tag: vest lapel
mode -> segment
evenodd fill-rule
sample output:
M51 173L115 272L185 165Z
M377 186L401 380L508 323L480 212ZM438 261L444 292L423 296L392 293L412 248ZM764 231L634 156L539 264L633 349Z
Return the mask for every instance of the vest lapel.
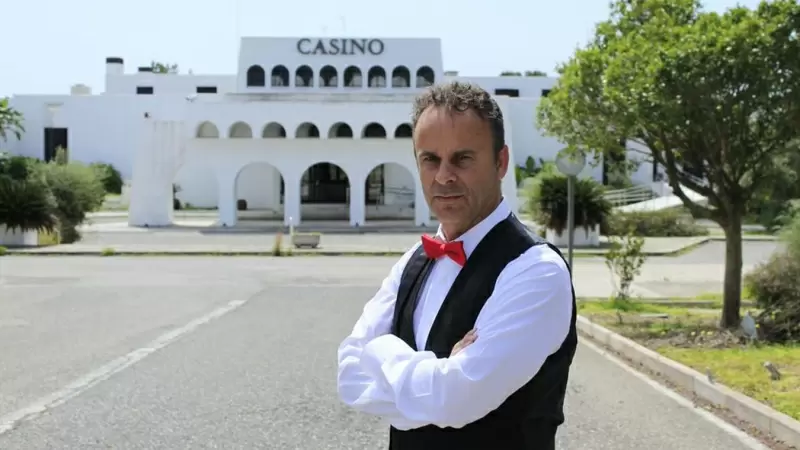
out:
M417 351L416 339L413 320L415 311L424 286L433 266L433 260L427 257L421 244L408 261L402 275L395 304L392 333L397 336L413 349Z

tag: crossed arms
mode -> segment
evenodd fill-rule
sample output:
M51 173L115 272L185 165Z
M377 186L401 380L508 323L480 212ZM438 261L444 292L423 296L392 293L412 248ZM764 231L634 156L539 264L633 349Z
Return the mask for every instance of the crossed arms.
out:
M360 411L386 418L398 429L410 429L432 424L441 427L462 427L481 418L496 408L537 373L548 356L557 351L569 332L572 312L571 280L565 263L557 254L545 246L535 246L506 267L496 282L495 289L476 320L477 340L448 358L438 358L431 352L414 350L403 341L390 333L398 288L403 269L413 253L413 248L395 265L377 293L366 305L351 334L341 344L338 351L338 393L343 402Z

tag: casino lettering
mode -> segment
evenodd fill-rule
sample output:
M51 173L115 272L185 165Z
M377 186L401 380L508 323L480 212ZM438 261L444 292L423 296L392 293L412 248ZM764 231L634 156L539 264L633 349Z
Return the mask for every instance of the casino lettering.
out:
M307 55L364 55L368 54L377 56L382 54L385 50L385 46L382 40L376 39L340 39L314 40L307 38L303 38L298 41L296 45L297 50L300 54Z

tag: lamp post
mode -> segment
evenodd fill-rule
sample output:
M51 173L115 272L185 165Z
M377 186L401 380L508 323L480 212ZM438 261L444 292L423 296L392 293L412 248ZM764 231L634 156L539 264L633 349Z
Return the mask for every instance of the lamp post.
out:
M578 174L584 169L586 162L585 156L582 151L566 153L567 152L561 151L556 160L556 166L561 173L567 176L568 184L568 206L567 221L568 243L568 264L570 272L572 274L575 220L574 218L575 200L575 181Z

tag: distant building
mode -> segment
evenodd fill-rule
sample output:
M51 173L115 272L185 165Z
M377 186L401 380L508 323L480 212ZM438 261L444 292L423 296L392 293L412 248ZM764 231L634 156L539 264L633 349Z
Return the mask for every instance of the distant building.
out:
M183 135L175 143L183 152L171 181L180 187L177 197L188 207L219 208L221 222L231 225L237 221L237 202L261 218L290 221L329 219L348 220L354 225L373 220L406 218L418 224L430 222L430 213L419 188L411 144L411 100L427 86L452 78L476 83L496 95L506 120L506 136L515 165L524 165L527 158L551 160L561 148L555 140L543 137L535 126L535 113L539 100L548 93L556 79L547 77L467 77L443 70L440 39L314 38L245 37L241 41L236 75L155 74L149 65L127 74L122 57L107 57L105 92L94 95L88 86L75 85L69 95L16 95L11 104L24 114L26 133L21 141L9 141L12 152L49 160L59 145L68 148L71 160L112 163L128 179L132 178L137 152L142 145L143 123L166 120L181 122ZM511 170L503 185L507 198L516 203L516 181ZM635 176L649 182L651 169L643 166ZM602 179L602 167L586 168L590 175Z

